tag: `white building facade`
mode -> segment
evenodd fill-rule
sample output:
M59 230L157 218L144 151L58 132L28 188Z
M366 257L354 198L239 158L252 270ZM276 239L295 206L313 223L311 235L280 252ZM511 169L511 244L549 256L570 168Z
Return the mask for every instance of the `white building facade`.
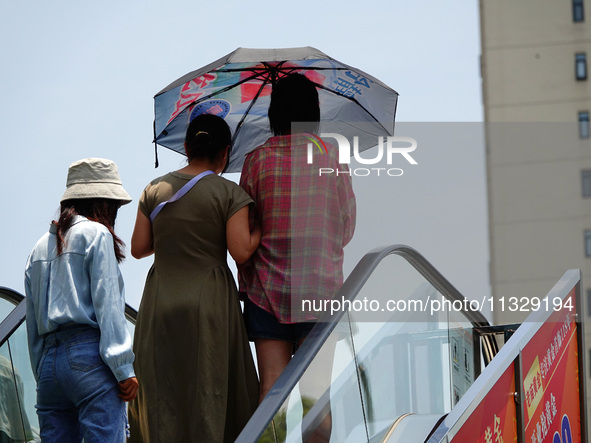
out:
M485 114L490 246L491 253L490 270L492 295L495 299L493 322L499 324L520 323L534 306L531 301L544 296L568 268L581 268L583 275L584 314L586 322L587 368L590 368L591 323L591 143L589 122L591 109L591 5L586 0L480 0L483 96ZM508 304L509 297L518 297L517 305Z

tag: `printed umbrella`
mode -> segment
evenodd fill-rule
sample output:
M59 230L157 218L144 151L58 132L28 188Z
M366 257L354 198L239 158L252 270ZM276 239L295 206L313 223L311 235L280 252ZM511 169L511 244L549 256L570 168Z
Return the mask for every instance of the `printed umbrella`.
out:
M240 172L246 154L271 136L267 115L272 87L275 81L283 76L293 73L302 73L317 85L321 110L321 121L320 132L338 133L352 140L353 135L359 137L359 151L378 145L378 136L393 135L398 93L377 79L357 69L340 62L312 47L281 49L253 49L239 48L209 65L184 75L155 95L154 143L184 154L183 144L187 126L194 116L204 113L212 113L223 117L232 129L233 137L233 148L227 172Z

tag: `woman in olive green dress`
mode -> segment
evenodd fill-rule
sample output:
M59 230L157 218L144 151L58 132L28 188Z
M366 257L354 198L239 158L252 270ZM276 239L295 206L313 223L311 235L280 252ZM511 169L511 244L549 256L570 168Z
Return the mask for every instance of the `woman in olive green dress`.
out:
M238 185L217 175L227 166L231 137L230 129L222 118L211 115L199 115L190 123L185 141L189 165L154 180L145 189L141 197L130 250L134 257L141 258L154 254L154 263L148 274L137 320L133 349L136 355L135 369L140 385L137 400L130 405L131 442L233 442L256 408L258 401L258 381L244 326L235 282L227 263L227 250L237 263L245 262L260 243L260 230L256 227L251 233L248 223L248 212L252 199ZM150 216L156 207L169 199L194 177L206 173L180 200L165 204L151 223Z

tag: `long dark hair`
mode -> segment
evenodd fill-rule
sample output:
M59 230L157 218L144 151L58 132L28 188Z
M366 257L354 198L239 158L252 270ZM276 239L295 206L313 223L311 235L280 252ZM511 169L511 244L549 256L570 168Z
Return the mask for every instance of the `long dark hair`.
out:
M121 202L117 200L100 198L93 198L91 199L76 199L66 200L61 203L59 220L53 222L57 227L57 251L59 256L63 252L63 248L67 231L71 228L76 215L81 215L93 221L100 223L106 227L112 235L114 240L114 249L116 258L119 263L125 258L123 250L125 244L114 232L115 221Z

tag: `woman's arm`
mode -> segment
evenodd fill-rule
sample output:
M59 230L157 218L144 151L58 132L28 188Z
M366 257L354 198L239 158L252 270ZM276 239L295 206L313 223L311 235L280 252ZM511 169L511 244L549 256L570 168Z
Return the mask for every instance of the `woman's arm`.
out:
M245 263L259 245L261 237L261 229L259 224L255 224L252 232L250 231L248 218L249 214L249 206L247 205L238 210L235 214L231 216L226 225L226 237L228 250L235 261L239 264Z
M27 270L25 274L26 313L26 325L30 358L31 365L35 379L38 381L38 370L42 355L44 343L43 337L39 335L34 306L34 300L35 298L32 292L29 271L29 266L27 263Z
M128 330L125 315L125 303L123 279L119 269L113 245L113 238L106 228L98 230L95 236L86 248L86 256L84 260L84 265L89 277L88 286L96 320L100 331L99 349L103 361L111 370L118 382L135 377L133 363L135 358L132 348L132 338ZM124 398L131 398L127 394Z
M154 252L153 245L152 225L150 219L146 216L138 209L135 225L131 241L131 253L134 258L139 259L149 256Z

